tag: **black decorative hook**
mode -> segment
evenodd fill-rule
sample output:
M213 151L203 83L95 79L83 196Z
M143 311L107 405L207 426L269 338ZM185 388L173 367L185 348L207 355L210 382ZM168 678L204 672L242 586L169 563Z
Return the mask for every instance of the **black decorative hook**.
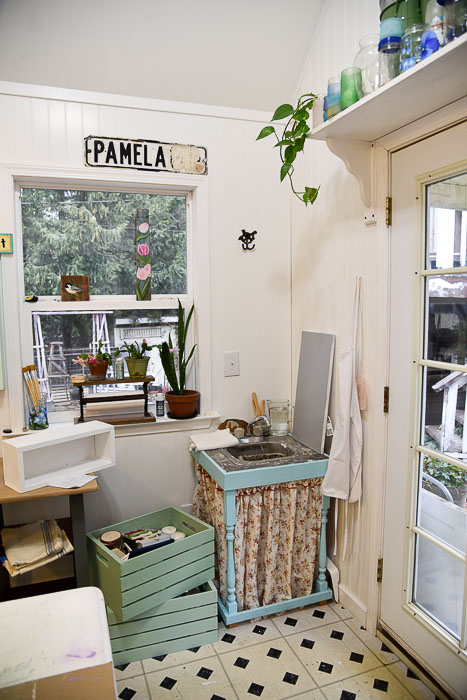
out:
M257 234L257 230L250 233L242 229L242 235L237 239L242 241L242 247L244 251L251 251L255 249L255 245L253 242Z

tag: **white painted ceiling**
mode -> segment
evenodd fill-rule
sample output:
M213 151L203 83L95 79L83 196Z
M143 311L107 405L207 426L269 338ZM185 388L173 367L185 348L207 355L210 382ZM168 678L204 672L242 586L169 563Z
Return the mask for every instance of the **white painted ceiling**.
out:
M135 0L0 0L0 80L39 84L129 95L272 111L278 104L292 99L303 68L323 0Z

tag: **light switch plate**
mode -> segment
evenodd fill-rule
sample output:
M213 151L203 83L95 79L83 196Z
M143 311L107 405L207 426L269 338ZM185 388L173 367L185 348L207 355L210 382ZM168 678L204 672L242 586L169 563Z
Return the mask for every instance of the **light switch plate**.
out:
M239 351L225 351L224 354L224 377L236 376L240 374L239 357Z

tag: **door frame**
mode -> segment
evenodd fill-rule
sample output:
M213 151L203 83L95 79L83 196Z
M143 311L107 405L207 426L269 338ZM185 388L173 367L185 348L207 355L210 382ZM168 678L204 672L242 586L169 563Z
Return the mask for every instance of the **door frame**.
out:
M383 413L383 392L389 381L390 284L389 272L390 262L390 248L391 226L386 224L385 215L386 197L392 197L392 155L399 151L467 120L467 96L411 124L378 139L373 145L374 154L372 179L374 184L376 212L375 234L378 240L378 277L380 283L377 291L381 313L377 336L378 368L376 373L374 393L376 398L375 412L378 414L376 424L376 438L380 445L372 473L367 473L366 478L369 483L369 492L373 494L372 501L368 504L366 530L369 534L368 543L368 568L369 582L365 626L370 633L376 634L380 623L381 595L381 585L378 581L378 565L383 553L384 517L384 508L388 452L388 427L387 414Z

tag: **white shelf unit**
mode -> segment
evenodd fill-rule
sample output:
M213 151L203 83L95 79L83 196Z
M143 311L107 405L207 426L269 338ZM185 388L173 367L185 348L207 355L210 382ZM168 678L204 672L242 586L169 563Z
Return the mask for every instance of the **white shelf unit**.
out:
M3 460L5 485L16 491L22 493L46 486L53 480L95 472L115 465L115 434L113 426L99 421L93 421L88 423L36 433L3 441Z
M381 145L398 131L418 123L422 125L425 118L444 109L452 109L455 104L463 105L467 96L467 33L396 78L313 130L306 136L311 140L325 140L330 150L342 160L350 173L354 175L359 183L362 200L366 208L364 219L366 224L376 223L375 200L375 145Z
M337 139L373 142L431 113L467 96L467 35L466 33L412 68L311 131L308 138L320 140Z

